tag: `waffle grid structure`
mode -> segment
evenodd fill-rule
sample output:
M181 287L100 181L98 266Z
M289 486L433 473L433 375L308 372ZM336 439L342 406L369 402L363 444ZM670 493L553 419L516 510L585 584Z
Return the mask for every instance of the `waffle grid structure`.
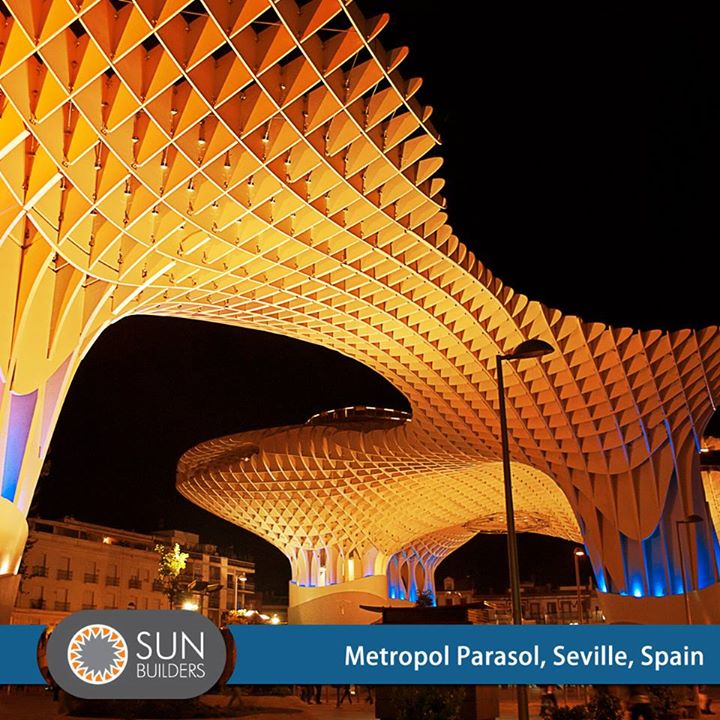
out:
M664 595L717 582L716 540L699 474L697 450L720 388L719 329L639 332L587 322L533 301L503 284L458 240L447 223L430 109L415 99L422 81L399 74L406 48L385 50L377 39L389 17L364 18L354 4L335 0L91 0L5 0L0 7L0 410L2 500L26 514L63 398L77 366L104 327L131 314L177 316L262 329L325 345L373 367L405 394L412 406L412 422L309 425L219 439L186 453L179 466L178 488L195 502L264 536L287 552L296 583L337 582L361 575L390 573L391 586L408 595L429 584L436 561L478 530L499 531L503 526L495 357L530 337L545 339L559 350L544 361L515 363L506 376L519 528L585 540L601 590L638 595ZM692 513L701 514L688 578L680 578L673 522ZM8 551L0 571L12 572L20 558Z

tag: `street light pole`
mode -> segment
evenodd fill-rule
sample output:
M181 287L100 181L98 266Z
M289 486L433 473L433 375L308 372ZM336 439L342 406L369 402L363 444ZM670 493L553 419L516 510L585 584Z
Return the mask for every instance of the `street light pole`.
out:
M689 598L689 589L686 584L686 570L681 540L680 525L687 526L703 522L703 518L696 514L692 514L683 520L676 520L676 528L678 548L680 559L682 586L685 607L686 621L688 625L692 624L690 603Z
M243 573L239 578L242 585L241 602L244 610L246 605L245 600L245 585L247 578L245 574Z
M503 356L497 355L498 384L502 446L502 457L505 501L506 515L508 558L510 578L512 616L514 624L522 624L522 614L519 575L519 565L517 549L517 538L515 524L510 463L504 384L502 365Z
M496 360L499 400L499 408L501 431L503 473L506 513L506 522L508 541L508 556L513 624L522 626L522 611L520 591L520 579L512 486L505 394L502 362L530 358L538 358L553 351L552 346L542 340L533 339L522 342L513 353L505 355L497 355ZM518 720L529 720L527 685L517 685Z
M575 577L577 594L577 612L578 624L583 624L583 611L581 597L580 584L579 561L580 557L585 557L585 552L580 548L576 548L574 551Z

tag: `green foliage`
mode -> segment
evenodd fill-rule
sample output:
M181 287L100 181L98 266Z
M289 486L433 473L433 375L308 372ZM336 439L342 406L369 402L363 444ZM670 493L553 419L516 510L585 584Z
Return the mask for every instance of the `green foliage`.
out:
M587 707L584 705L577 705L570 708L566 706L553 709L551 716L551 720L587 720L588 716Z
M416 607L430 607L434 606L434 598L431 592L427 590L424 590L418 594L416 602Z
M177 577L186 567L189 554L182 551L179 544L176 542L172 548L168 548L163 545L156 545L155 550L160 556L158 574L161 578L172 577Z
M170 548L160 544L156 545L154 549L160 556L158 567L158 577L164 582L164 591L169 601L170 609L174 608L177 602L181 592L181 588L180 575L186 567L189 554L182 551L180 544L176 543Z
M623 720L624 716L622 704L619 698L611 693L606 686L596 686L595 691L595 695L587 707L589 720Z
M466 691L463 686L395 686L392 690L391 700L396 720L458 720Z
M30 535L27 538L21 561L18 570L18 574L20 575L22 580L29 579L34 576L27 562L27 557L28 553L38 540Z

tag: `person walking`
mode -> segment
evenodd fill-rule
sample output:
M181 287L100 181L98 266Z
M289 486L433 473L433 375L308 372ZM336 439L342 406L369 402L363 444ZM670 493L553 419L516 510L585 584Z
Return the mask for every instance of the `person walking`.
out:
M342 685L337 687L337 702L336 707L340 707L343 703L346 697L348 699L348 703L352 705L352 698L351 689L350 685ZM342 689L342 695L340 694Z
M711 715L715 714L711 707L712 701L710 694L709 686L705 685L701 685L698 689L698 699L701 714L706 714Z

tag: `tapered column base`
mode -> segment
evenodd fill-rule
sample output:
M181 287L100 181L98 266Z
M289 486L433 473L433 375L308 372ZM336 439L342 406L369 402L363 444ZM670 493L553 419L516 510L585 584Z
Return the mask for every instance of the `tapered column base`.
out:
M386 575L376 575L347 582L321 587L301 587L291 583L289 587L289 602L288 619L290 624L370 624L378 621L381 617L376 613L362 609L360 605L379 606L413 605L405 601L392 601L388 599L388 580Z
M657 624L687 624L687 614L684 595L670 595L662 597L633 597L599 592L598 598L601 609L608 623ZM715 584L701 590L689 592L691 623L696 624L720 624L720 584Z
M0 577L0 625L10 623L11 616L15 603L20 580L20 575L4 575Z

